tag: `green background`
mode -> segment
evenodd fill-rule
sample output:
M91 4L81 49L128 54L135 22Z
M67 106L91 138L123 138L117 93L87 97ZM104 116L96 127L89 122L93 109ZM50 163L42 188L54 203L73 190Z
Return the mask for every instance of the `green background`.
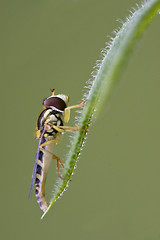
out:
M124 20L129 13L129 9L135 5L135 1L131 0L47 0L43 1L29 0L17 0L13 1L0 1L0 38L1 120L1 168L0 172L1 196L0 200L1 206L0 216L1 239L71 239L75 239L144 240L160 240L160 130L159 126L160 120L159 96L160 82L160 30L160 15L155 18L137 45L124 73L111 98L110 102L91 126L87 140L68 191L63 196L54 206L41 222L40 218L42 213L33 195L30 201L28 195L38 141L34 137L36 119L42 108L42 100L50 95L50 89L55 88L57 93L62 93L70 95L70 105L80 103L83 95L85 83L90 77L97 59L101 59L101 51L109 39L106 35L112 35L112 31L120 25L116 20L120 18ZM55 163L53 162L47 181L47 199L49 200L57 177ZM70 134L66 134L56 149L56 153L64 161ZM73 110L69 125L73 125L75 114Z

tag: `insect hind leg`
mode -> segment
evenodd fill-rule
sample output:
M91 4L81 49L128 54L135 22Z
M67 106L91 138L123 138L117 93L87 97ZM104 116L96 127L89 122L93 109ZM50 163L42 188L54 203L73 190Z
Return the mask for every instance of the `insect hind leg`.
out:
M47 150L43 148L43 147L52 143L56 141L55 140L52 140L48 141L40 145L39 147L41 151L49 153L52 157L53 160L54 158L57 162L57 166L56 167L58 176L63 180L65 179L61 176L60 171L60 166L59 166L60 164L63 169L64 167L64 166L59 157L53 154Z
M60 164L63 169L64 167L64 166L60 159L60 158L55 155L52 155L52 158L57 160L57 173L59 177L63 180L65 179L61 176L60 171L60 166L59 166Z

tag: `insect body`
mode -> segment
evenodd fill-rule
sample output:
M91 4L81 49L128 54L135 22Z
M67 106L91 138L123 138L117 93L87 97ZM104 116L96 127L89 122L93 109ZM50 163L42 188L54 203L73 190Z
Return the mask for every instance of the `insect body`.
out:
M52 160L54 158L57 162L57 173L60 178L63 179L60 173L60 164L62 168L64 167L59 157L54 154L54 149L55 145L59 143L62 132L74 131L83 127L74 127L64 126L63 124L68 122L70 117L70 109L79 107L83 106L85 102L78 105L67 107L68 102L70 97L62 94L54 95L55 90L53 88L52 94L49 98L45 99L43 103L44 109L40 114L38 118L37 125L37 130L36 135L39 140L38 148L37 150L35 163L33 171L32 178L29 194L31 198L34 182L35 184L35 194L40 207L44 212L47 210L48 206L46 202L45 195L45 186L46 176Z

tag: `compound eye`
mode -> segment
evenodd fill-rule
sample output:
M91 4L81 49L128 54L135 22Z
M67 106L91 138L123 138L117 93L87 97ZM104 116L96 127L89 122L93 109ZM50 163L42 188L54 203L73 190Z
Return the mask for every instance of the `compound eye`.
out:
M44 106L49 107L53 107L57 109L57 110L64 111L65 107L66 109L66 104L65 103L61 98L55 97L51 97L46 99L45 99L43 103Z

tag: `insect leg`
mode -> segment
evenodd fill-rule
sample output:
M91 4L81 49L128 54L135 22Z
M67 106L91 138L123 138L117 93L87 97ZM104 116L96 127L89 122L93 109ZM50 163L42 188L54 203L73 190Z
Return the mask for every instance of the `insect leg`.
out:
M83 129L83 127L79 126L53 126L54 129L61 133L64 132L73 132L78 129Z
M58 144L56 143L59 143L60 140L58 139L52 139L54 140L49 140L39 145L41 146L38 146L43 149L40 150L44 151L42 150L48 151L44 149L43 147L50 144L54 143Z
M56 159L57 161L57 172L58 176L62 179L65 179L61 176L60 172L59 163L63 169L64 167L64 166L59 157L58 157L47 150L43 148L43 147L52 143L53 143L53 141L55 142L55 140L50 140L51 141L48 141L40 145L39 147L41 151L46 152L52 156L52 159Z
M59 177L63 180L65 179L61 176L60 172L59 163L63 169L64 167L64 166L60 159L60 158L55 155L52 155L52 158L57 160L57 173Z
M77 105L70 106L64 109L64 122L67 123L69 121L70 117L70 110L76 108L78 108L84 106L84 104L85 104L87 100L86 100L81 103Z

